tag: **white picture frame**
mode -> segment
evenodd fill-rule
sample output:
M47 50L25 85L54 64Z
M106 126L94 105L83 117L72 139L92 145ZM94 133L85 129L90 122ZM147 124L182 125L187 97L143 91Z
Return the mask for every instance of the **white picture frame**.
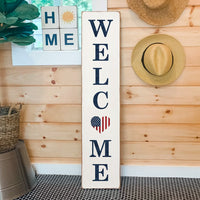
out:
M63 66L64 65L81 65L81 49L72 51L53 51L33 50L30 45L25 47L16 45L17 44L12 44L12 62L13 66L31 66L44 65L48 66L53 65L59 66L59 65ZM92 0L92 11L107 11L107 0Z

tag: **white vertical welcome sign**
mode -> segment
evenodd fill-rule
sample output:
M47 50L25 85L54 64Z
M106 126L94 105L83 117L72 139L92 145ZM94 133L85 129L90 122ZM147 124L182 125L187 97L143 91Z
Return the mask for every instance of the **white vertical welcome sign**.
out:
M119 93L120 85L120 17L118 12L84 12L82 16L82 188L120 188L120 91Z

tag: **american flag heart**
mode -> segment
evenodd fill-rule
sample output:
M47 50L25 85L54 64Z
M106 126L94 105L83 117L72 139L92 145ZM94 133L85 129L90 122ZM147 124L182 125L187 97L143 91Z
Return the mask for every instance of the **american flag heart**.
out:
M110 118L106 116L105 116L101 118L97 116L93 116L95 117L92 117L91 122L91 126L94 128L100 133L104 132L109 126L110 128Z

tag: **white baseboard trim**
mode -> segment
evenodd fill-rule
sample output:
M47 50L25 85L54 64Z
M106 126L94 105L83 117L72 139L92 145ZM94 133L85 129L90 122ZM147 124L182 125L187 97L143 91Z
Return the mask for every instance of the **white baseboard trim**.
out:
M121 166L121 176L143 177L169 177L188 178L200 178L200 167L184 166L155 166ZM47 164L33 163L33 166L36 170L38 174L46 174L65 175L81 175L81 165L79 164Z

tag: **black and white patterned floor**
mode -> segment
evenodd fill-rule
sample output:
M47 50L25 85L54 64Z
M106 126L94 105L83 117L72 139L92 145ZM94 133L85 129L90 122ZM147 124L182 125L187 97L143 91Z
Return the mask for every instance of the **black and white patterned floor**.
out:
M72 176L50 175L40 175L36 178L38 179L38 183L35 189L17 200L200 200L200 179L194 179L172 178L151 178L129 177L122 177L121 182L121 189L117 190L118 189L81 189L81 176Z

